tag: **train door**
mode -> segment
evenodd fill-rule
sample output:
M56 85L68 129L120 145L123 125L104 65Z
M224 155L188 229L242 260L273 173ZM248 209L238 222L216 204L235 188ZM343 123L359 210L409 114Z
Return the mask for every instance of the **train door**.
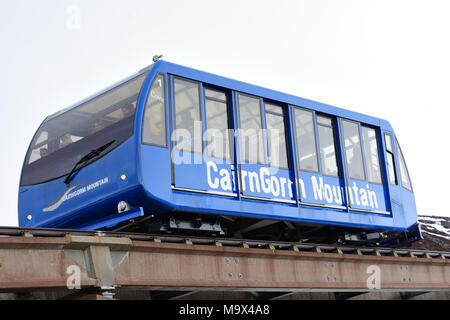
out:
M338 161L339 157L337 146L336 119L323 115L317 114L313 111L297 107L294 107L295 133L297 155L298 187L301 204L324 206L341 209L346 209L346 204L345 185L341 167Z
M386 184L383 184L383 178L380 164L379 143L380 139L378 130L369 126L363 125L357 122L342 119L341 121L345 163L347 176L347 192L349 199L351 210L358 210L389 214L389 209L387 201L388 197L388 188Z
M203 87L204 99L205 127L206 130L204 135L205 149L204 157L206 164L206 169L208 190L217 194L232 196L236 196L236 181L234 143L234 134L231 115L229 111L230 107L228 95L225 91L209 87Z
M265 101L261 98L256 97L241 93L236 93L237 107L237 116L239 124L239 158L240 190L243 197L295 203L295 197L293 193L294 174L290 168L290 164L287 145L286 108L281 105Z
M171 77L172 83L172 151L171 155L172 161L172 183L174 188L190 191L212 192L227 195L234 195L236 187L232 153L230 131L229 106L226 92L204 87L202 83L177 77Z

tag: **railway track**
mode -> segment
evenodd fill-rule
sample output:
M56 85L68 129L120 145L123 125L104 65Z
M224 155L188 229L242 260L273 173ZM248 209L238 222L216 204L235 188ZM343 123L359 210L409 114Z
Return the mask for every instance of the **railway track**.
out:
M127 238L137 241L154 241L162 243L170 243L223 246L251 248L268 248L274 250L289 250L311 252L317 252L366 255L435 258L450 259L450 251L444 251L426 250L402 248L387 248L367 247L310 243L288 242L225 238L172 235L137 233L106 231L96 231L61 229L35 228L10 227L0 227L0 236L18 237L22 236L35 237L64 237L68 235L76 236L97 237L110 237Z
M415 292L450 291L450 252L396 248L357 247L336 245L236 239L212 238L105 231L92 231L57 229L43 229L8 227L0 227L0 292L33 292L45 290L65 290L69 296L74 293L68 285L73 270L77 270L78 292L97 292L109 296L117 290L145 290L153 292L169 291L173 292L200 291L291 292L361 292L378 291Z

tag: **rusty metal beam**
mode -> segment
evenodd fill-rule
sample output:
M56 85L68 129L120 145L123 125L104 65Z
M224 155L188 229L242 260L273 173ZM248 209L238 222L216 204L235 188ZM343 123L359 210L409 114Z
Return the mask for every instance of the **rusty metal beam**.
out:
M14 290L41 290L47 288L66 288L71 273L67 273L71 266L79 266L80 288L95 288L112 290L116 287L149 290L192 291L202 290L276 292L324 291L331 292L408 291L429 291L450 290L450 264L447 255L428 255L422 254L418 257L409 253L404 256L383 254L379 252L364 255L361 249L346 255L345 249L335 250L325 247L303 252L301 246L279 249L274 245L268 245L257 248L244 245L239 247L213 244L193 244L192 240L174 244L154 239L148 241L133 241L125 237L75 236L68 235L56 237L0 236L0 291L7 292ZM371 290L367 283L374 265L380 272L380 288Z
M262 291L322 290L327 291L367 291L368 266L376 266L380 268L381 282L381 290L401 290L450 289L450 265L448 259L437 259L368 255L347 254L316 252L297 252L293 250L282 250L227 247L134 241L129 257L116 270L116 279L121 286L149 287L148 286L195 288L208 287L223 289Z

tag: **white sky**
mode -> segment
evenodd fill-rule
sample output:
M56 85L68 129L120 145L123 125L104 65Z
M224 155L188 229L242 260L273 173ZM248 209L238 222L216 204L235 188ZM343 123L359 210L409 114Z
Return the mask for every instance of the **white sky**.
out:
M0 5L0 101L3 121L0 131L2 181L0 185L0 225L17 225L17 192L22 163L30 140L45 117L86 97L150 64L153 55L163 53L165 60L386 119L393 125L404 152L415 191L419 214L450 215L446 202L449 198L450 164L447 142L449 126L450 90L450 1L350 0L280 1L252 0L204 1L72 0L11 1L1 0ZM80 9L80 29L73 29L74 21L68 8L72 5Z

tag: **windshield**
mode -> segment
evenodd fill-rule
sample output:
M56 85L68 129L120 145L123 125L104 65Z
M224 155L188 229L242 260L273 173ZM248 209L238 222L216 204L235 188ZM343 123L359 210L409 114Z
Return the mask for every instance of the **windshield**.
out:
M43 123L36 134L27 154L23 171L21 185L32 185L55 179L68 174L73 166L86 154L92 150L115 139L115 144L108 149L111 150L133 135L134 119L139 93L148 71L82 104Z

